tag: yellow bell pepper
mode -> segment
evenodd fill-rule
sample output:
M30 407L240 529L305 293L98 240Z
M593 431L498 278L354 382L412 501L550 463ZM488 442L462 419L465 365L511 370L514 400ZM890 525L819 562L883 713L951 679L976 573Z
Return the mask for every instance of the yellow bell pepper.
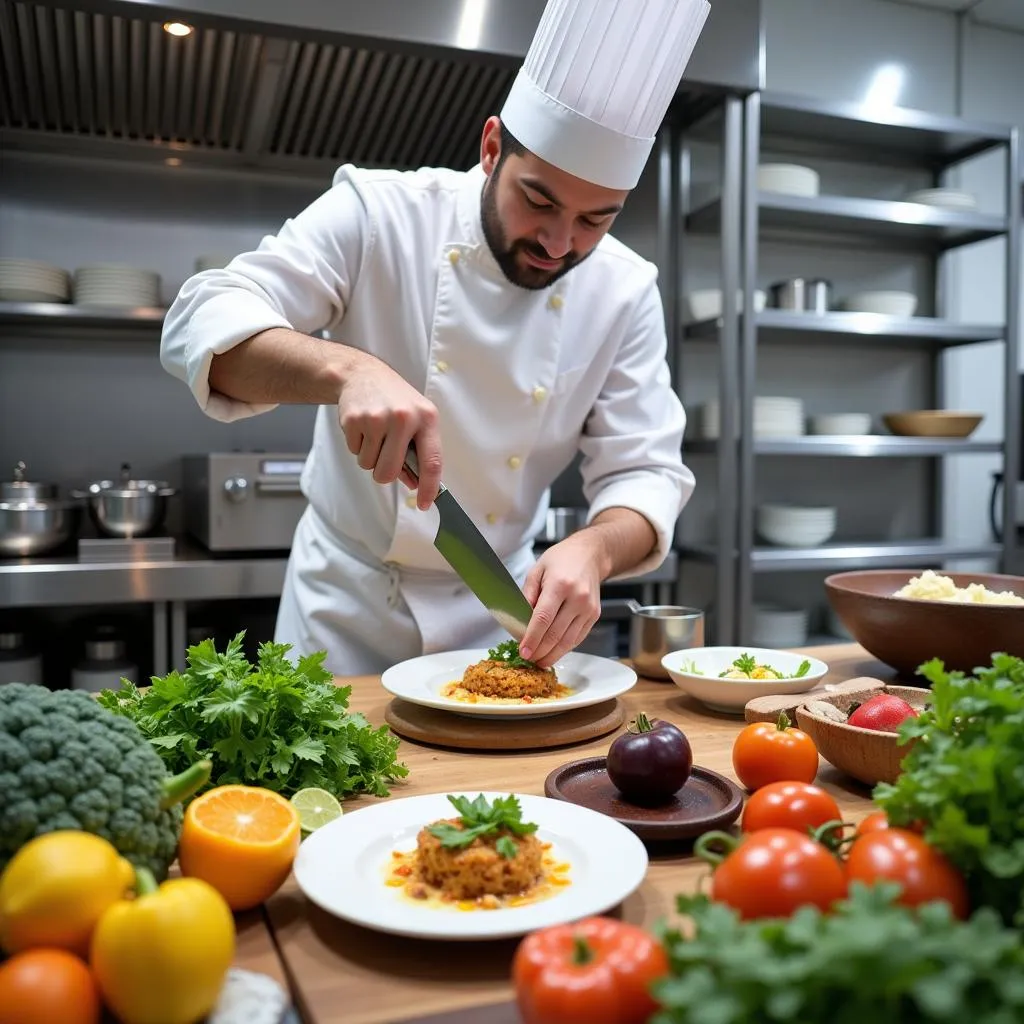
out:
M196 878L177 878L158 885L147 869L136 869L136 898L113 904L101 918L93 934L90 962L105 1002L123 1024L192 1024L205 1018L215 1005L235 952L235 923L225 899L210 885Z
M32 839L19 849L0 876L0 948L11 954L35 947L59 947L85 957L88 953L91 935L102 914L113 904L123 899L132 886L133 868L106 839L83 831L59 830Z

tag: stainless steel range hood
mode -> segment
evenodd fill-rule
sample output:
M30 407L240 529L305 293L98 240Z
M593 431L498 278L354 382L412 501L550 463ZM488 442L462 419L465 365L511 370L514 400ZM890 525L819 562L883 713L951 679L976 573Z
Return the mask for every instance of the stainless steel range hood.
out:
M480 125L499 108L531 39L545 0L176 0L172 3L143 0L0 0L0 146L73 155L117 156L145 160L184 159L191 163L323 178L343 161L405 168L428 164L464 167L475 162ZM714 0L712 13L687 71L679 102L711 90L751 91L761 84L760 0ZM168 20L191 24L193 32L182 39L161 28Z

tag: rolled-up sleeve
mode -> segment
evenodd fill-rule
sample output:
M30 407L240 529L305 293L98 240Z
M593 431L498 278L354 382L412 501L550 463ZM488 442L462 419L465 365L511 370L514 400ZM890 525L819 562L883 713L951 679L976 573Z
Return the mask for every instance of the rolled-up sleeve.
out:
M342 319L360 267L369 230L366 207L355 187L339 172L335 185L294 218L287 220L277 234L266 236L256 250L236 256L225 269L210 269L188 279L167 312L162 333L160 357L164 369L188 385L201 409L215 420L230 421L269 411L276 406L241 402L209 389L209 372L214 356L226 352L259 332L280 326L308 334L334 326Z
M676 520L695 488L695 476L682 460L682 441L686 420L683 406L675 393L665 359L666 341L663 310L656 283L652 281L641 296L616 358L588 418L580 444L583 457L580 468L585 496L589 504L588 523L604 510L615 507L629 508L646 518L657 534L656 546L643 562L617 578L629 578L656 569L670 550Z

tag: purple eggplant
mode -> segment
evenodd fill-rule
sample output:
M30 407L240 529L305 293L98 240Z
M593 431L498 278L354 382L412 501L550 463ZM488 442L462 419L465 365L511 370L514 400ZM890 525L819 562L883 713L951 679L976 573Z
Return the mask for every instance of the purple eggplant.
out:
M683 732L672 723L657 719L650 720L644 713L639 713L626 732L615 739L608 752L606 770L611 781L628 800L637 803L655 803L668 801L685 785L691 773L693 761L690 743Z

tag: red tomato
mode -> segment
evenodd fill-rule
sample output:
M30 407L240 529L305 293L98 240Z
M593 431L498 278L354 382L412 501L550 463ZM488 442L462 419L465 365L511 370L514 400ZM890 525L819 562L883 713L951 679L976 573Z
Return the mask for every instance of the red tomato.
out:
M602 917L592 917L573 924L553 926L528 935L516 949L512 972L519 1010L525 1024L644 1024L658 1007L649 993L650 984L668 973L669 966L666 952L654 937L637 926Z
M886 812L880 810L871 813L857 824L855 835L859 836L874 832L882 831L886 830L890 827Z
M812 905L826 912L847 894L847 883L842 866L826 847L800 832L783 828L767 828L743 837L736 848L715 868L712 878L712 898L736 909L745 920L766 917L788 917L801 906Z
M956 917L964 919L969 915L969 897L963 877L941 852L928 845L921 836L911 831L889 827L880 831L869 832L856 837L847 852L846 873L849 882L860 881L870 885L883 879L901 884L903 891L897 901L909 907L935 900L944 900L949 903Z
M818 768L818 750L809 735L791 726L786 715L782 714L776 723L754 723L745 727L738 735L733 745L732 756L734 770L740 782L750 790L756 790L772 782L791 781L814 782Z
M749 798L743 811L742 824L743 831L752 833L765 828L789 828L804 834L828 822L841 820L841 812L834 798L821 787L801 782L786 781L773 783L759 789Z

